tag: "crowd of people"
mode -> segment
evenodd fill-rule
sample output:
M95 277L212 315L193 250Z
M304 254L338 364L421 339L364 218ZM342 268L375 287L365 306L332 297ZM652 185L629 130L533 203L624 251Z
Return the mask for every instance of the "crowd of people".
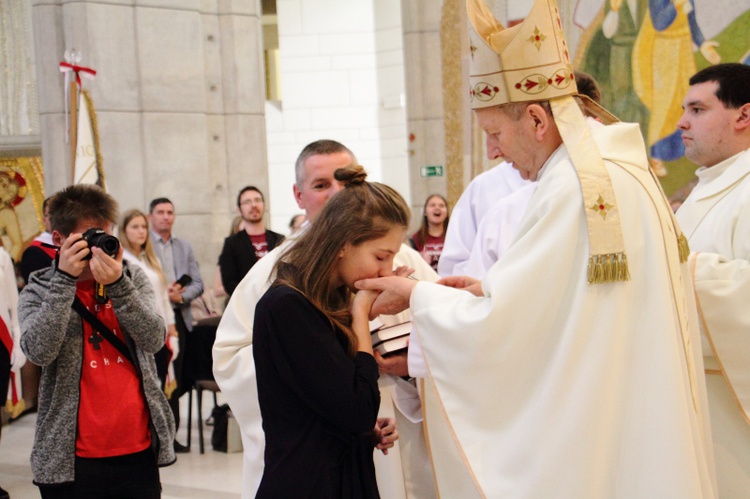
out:
M434 193L425 200L420 229L408 238L411 210L400 194L387 185L370 181L350 148L330 139L305 145L295 163L294 197L303 215L292 218L288 237L265 228L263 192L250 185L237 194L238 223L223 243L217 279L228 299L213 344L213 374L239 425L243 444L243 497L448 498L498 497L535 498L745 497L750 489L750 320L744 307L750 273L750 66L728 63L707 67L690 78L679 126L687 158L697 165L697 184L674 214L651 167L639 125L622 123L600 106L596 83L572 70L554 1L537 0L525 22L505 30L480 0L469 1L471 107L486 138L487 158L504 162L472 181L450 215L446 197ZM63 189L44 203L46 230L20 259L27 283L18 296L11 257L0 248L0 340L0 373L11 376L27 361L41 367L36 434L31 457L33 475L43 497L160 497L159 470L190 449L174 439L180 423L179 398L191 388L185 377L184 351L194 321L191 304L205 289L191 245L172 234L176 208L168 198L153 199L147 213L134 209L119 216L116 200L96 186L79 184ZM390 328L409 338L399 349L383 354L370 333ZM0 378L0 392L15 385Z

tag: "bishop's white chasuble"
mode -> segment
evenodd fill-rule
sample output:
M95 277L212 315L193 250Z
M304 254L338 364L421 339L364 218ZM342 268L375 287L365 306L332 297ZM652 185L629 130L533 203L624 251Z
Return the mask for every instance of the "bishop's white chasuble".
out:
M636 125L618 124L591 131L611 178L616 198L591 207L584 206L579 180L563 145L547 160L512 245L482 281L484 297L429 283L418 283L411 297L412 318L430 375L425 382L425 427L441 497L540 498L618 498L663 497L696 498L715 497L715 480L697 319L686 264L680 264L675 229L668 206L647 169L643 143ZM585 209L605 211L607 205L618 203L630 275L629 281L588 285L589 245Z

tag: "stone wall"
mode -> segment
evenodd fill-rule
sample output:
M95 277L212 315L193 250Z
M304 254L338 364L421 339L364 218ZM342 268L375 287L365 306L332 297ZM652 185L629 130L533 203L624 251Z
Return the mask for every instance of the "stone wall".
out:
M204 280L209 280L235 210L235 195L248 182L267 190L268 180L265 149L264 88L259 5L257 1L178 0L94 1L34 0L32 8L38 82L42 146L47 193L52 193L70 183L70 158L64 136L64 87L58 65L66 49L74 48L84 54L81 64L97 70L96 80L83 83L91 92L96 107L104 168L109 192L119 200L122 210L135 207L145 210L153 197L166 196L173 200L178 215L173 234L191 241L201 264Z

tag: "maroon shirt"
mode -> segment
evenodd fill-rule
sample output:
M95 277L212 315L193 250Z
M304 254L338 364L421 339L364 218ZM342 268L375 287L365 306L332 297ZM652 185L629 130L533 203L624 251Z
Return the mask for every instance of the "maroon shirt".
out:
M444 246L445 238L445 234L437 237L431 235L427 235L424 245L420 245L418 239L418 233L415 233L412 237L412 241L416 250L424 255L426 254L429 258L428 262L437 273L438 262Z
M251 242L254 248L256 258L259 259L268 254L268 246L265 233L258 235L250 235Z

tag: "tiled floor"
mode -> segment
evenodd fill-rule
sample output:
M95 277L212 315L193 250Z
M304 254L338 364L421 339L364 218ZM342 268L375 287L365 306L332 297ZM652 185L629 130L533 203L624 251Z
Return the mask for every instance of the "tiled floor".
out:
M236 499L240 498L242 453L229 454L212 451L210 444L210 435L211 427L204 427L206 450L202 456L198 451L198 434L195 410L193 414L192 444L190 453L178 455L178 460L174 465L160 469L164 499L181 498ZM3 427L0 443L0 485L10 493L11 499L28 499L40 497L38 490L32 483L32 476L29 463L29 457L33 440L36 415L29 415ZM178 433L178 441L186 443L187 402L188 395L181 397L181 414L184 422ZM204 418L209 415L213 404L212 396L204 396L203 405ZM223 402L219 393L219 403Z

